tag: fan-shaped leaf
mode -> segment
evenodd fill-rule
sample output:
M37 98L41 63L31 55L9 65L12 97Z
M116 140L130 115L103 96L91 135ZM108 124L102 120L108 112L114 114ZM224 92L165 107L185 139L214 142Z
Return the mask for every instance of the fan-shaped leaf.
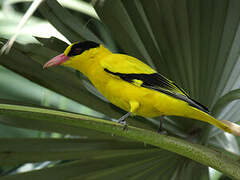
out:
M177 154L185 156L221 171L231 177L240 178L240 172L238 163L222 155L217 153L208 148L179 139L172 137L158 134L150 131L129 126L127 130L123 131L123 126L118 123L108 121L91 117L88 117L83 115L57 111L53 110L37 108L16 105L0 104L0 114L5 115L31 118L35 120L34 123L42 123L46 125L53 123L59 123L67 126L79 128L78 127L93 129L98 131L116 135L130 138L130 139L147 143L156 146L163 148L163 149L177 153Z
M229 92L220 98L218 100L214 106L212 111L214 114L218 114L231 102L235 100L236 100L240 99L240 89L235 89L237 90L233 90Z
M130 141L121 141L102 139L64 139L14 139L6 139L0 138L0 145L1 149L0 152L1 158L0 165L17 165L22 163L37 162L49 161L64 160L69 160L76 159L89 160L98 158L103 157L108 157L115 156L113 157L128 155L141 154L148 153L150 154L160 150L154 148L148 147L143 144Z
M48 0L43 3L42 4L39 9L43 16L54 26L71 42L87 40L90 40L95 41L101 43L101 42L97 36L96 36L83 25L76 17L72 16L70 12L69 12L60 5L57 1Z

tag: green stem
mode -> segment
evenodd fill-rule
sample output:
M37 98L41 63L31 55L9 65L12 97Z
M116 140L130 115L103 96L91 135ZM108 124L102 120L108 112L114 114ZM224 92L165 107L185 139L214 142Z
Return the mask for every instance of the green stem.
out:
M22 118L28 118L32 120L38 120L42 121L46 123L51 122L57 122L76 127L82 127L91 129L107 133L125 137L138 141L153 145L189 158L207 166L209 166L222 172L231 178L240 179L240 164L232 159L218 152L204 146L186 141L182 139L177 138L156 133L151 131L130 126L128 126L127 130L123 131L123 126L117 123L109 121L82 115L40 108L36 108L18 105L0 104L0 115L16 116Z

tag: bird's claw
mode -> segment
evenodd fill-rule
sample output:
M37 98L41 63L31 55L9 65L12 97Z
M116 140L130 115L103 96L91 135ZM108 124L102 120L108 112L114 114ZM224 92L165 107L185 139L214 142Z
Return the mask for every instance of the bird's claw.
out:
M168 135L168 132L164 130L161 129L160 131L158 128L157 133L159 134Z
M127 123L125 119L121 119L121 117L118 121L118 123L119 123L123 125L123 130L126 130L127 128Z

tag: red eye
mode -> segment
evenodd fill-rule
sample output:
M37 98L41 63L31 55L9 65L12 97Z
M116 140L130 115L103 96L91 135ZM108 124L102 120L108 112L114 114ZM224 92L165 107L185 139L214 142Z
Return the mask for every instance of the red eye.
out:
M83 52L92 48L100 47L98 46L100 45L96 43L91 41L85 41L83 42L75 43L72 45L70 50L68 54L66 55L69 56L74 56L82 54Z
M81 54L82 50L81 48L76 48L75 50L74 48L74 53L77 54Z

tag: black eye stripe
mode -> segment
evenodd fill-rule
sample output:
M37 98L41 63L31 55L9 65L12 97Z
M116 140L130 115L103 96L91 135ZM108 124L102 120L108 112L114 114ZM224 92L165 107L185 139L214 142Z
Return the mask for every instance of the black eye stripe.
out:
M96 43L92 41L85 41L83 42L82 42L75 44L71 47L71 49L67 55L68 56L72 56L79 55L85 51L86 50L90 50L88 49L99 47L99 44Z

